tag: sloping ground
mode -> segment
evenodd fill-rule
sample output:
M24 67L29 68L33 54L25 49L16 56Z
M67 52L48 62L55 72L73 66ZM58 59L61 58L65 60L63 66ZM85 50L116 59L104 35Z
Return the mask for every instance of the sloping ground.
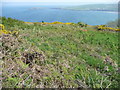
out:
M36 88L81 88L79 87L86 88L118 88L118 80L119 82L118 73L118 32L101 31L97 31L94 27L90 26L86 27L80 27L77 25L54 24L54 25L25 24L24 22L20 21L15 21L12 19L10 20L4 18L3 24L5 25L6 29L12 32L15 30L20 33L18 34L1 34L1 37L0 35L2 41L1 48L3 58L1 64L2 62L2 83L3 87L16 87L16 88L20 87L31 88L29 87ZM12 23L10 23L11 21L12 20Z
M88 5L84 5L76 6L69 7L71 6L67 7L62 8L64 9L77 10L86 10L99 11L113 11L118 12L118 4L92 4Z

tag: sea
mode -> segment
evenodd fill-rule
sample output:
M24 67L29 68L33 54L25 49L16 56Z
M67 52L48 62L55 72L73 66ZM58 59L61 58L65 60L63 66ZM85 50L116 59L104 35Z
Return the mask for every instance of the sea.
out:
M57 5L31 5L33 4L29 5L13 5L3 4L2 7L2 12L1 16L9 17L12 18L20 20L27 22L43 22L41 21L48 22L53 22L57 21L66 23L67 22L72 22L74 23L81 22L91 25L100 25L105 24L111 21L113 21L117 19L118 19L118 12L102 11L86 11L72 10L60 9L60 7L65 7L65 4L64 6L60 5L59 6Z

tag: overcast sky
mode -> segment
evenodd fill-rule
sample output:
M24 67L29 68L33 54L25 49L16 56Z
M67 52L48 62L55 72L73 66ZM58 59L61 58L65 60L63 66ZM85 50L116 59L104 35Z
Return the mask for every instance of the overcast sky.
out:
M109 2L107 3L112 2L116 2L116 3L120 1L118 0L0 0L0 1L5 2Z

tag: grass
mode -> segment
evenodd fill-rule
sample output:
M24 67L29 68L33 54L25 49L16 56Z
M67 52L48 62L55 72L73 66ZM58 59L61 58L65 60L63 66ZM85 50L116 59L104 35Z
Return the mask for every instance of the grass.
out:
M118 56L119 58L118 51L118 33L120 32L103 31L99 31L94 28L94 26L81 27L78 25L53 24L53 25L48 24L44 25L34 24L30 25L23 22L12 19L2 18L5 20L1 23L5 25L6 30L8 30L12 32L12 30L17 30L20 34L16 36L14 35L8 34L8 36L4 35L0 36L3 38L2 43L3 58L2 71L2 83L3 87L28 88L80 88L78 87L87 88L118 88L118 80L119 82L118 74L117 69L118 71ZM43 57L35 58L30 59L30 57L28 56L26 59L25 55L30 55L34 55L35 52L37 52ZM24 62L29 59L32 63L27 64ZM12 23L11 24L11 20L14 22ZM87 31L82 31L85 30Z

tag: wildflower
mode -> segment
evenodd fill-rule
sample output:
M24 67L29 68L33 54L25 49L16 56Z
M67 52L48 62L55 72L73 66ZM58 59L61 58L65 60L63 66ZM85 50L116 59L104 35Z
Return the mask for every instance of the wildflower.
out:
M0 24L0 30L4 30L5 26L4 28L4 25Z

